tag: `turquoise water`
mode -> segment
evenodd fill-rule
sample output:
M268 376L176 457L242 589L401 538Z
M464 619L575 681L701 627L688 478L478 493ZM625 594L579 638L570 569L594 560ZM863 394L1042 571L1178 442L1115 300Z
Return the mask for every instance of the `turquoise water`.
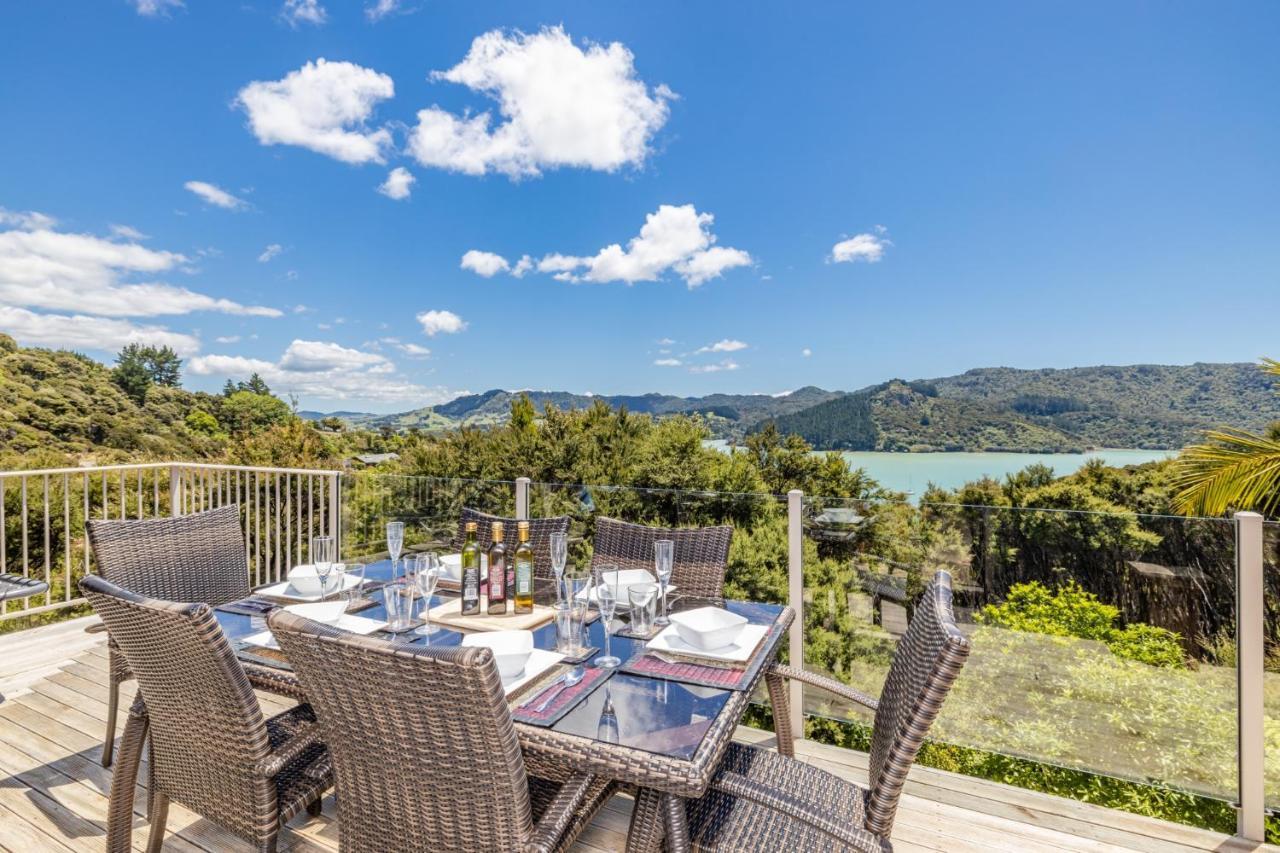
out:
M1038 463L1048 465L1059 476L1070 474L1092 459L1099 458L1111 466L1132 465L1169 458L1174 451L1120 449L1105 449L1086 453L1061 453L1057 454L957 452L924 453L846 452L842 454L852 467L860 467L886 488L920 495L931 482L943 488L952 489L986 475L999 480L1030 465ZM722 450L726 446L722 440L707 443Z

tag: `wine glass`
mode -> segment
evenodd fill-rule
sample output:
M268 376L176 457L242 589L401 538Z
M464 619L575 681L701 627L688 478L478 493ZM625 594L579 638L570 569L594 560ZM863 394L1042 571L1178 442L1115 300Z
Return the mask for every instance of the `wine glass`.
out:
M661 593L661 612L654 621L654 625L665 626L670 624L668 614L667 589L673 569L674 545L673 540L659 540L654 543L655 555L655 568L659 581Z
M328 580L333 568L334 562L332 537L326 536L317 536L312 538L310 556L320 583L322 601L327 599L328 589Z
M556 532L551 534L550 541L550 553L553 571L556 583L556 603L563 601L563 577L567 559L567 533Z
M596 736L598 740L608 743L618 743L620 739L620 732L615 708L613 704L610 689L605 687L605 699L598 722Z
M600 614L604 635L604 655L596 658L594 662L597 667L607 669L615 668L621 665L621 659L611 654L611 623L617 606L616 587L609 584L606 580L611 574L616 584L618 569L614 566L604 566L597 572L595 589L597 602L597 608Z
M396 564L400 557L404 542L404 522L393 521L386 524L386 541L391 563L391 576L393 580L396 575Z
M417 589L423 601L422 617L425 623L417 628L415 633L421 635L428 636L437 632L440 628L431 624L430 618L431 600L438 582L441 570L439 554L435 552L419 554L415 559L415 574Z

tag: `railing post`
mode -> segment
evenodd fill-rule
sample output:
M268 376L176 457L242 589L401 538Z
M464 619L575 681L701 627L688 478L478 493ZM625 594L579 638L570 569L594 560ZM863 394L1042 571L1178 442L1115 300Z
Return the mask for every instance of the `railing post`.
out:
M518 477L515 482L515 516L517 520L529 520L529 509L528 504L531 479L527 477Z
M329 503L328 510L329 530L328 534L334 543L335 554L341 559L341 527L340 472L334 471L329 476Z
M803 601L804 586L803 571L803 492L799 490L790 490L787 495L788 521L788 576L789 604L795 613L795 620L790 628L789 645L790 665L802 668L804 659L803 654L804 626ZM804 718L803 685L794 679L789 685L792 729L792 738L799 740L804 738Z
M1265 750L1264 741L1264 636L1263 517L1256 512L1235 513L1236 541L1237 689L1238 699L1238 788L1239 804L1237 836L1250 842L1263 843L1265 806L1264 781Z
M181 467L177 465L169 465L169 491L171 510L171 516L176 517L182 515L182 501L183 497L182 492Z

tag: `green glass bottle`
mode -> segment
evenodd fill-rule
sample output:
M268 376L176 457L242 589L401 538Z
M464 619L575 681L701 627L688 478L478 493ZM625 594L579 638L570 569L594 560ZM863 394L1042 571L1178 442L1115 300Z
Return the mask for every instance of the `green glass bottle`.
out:
M465 530L465 538L461 556L461 612L465 615L474 615L481 613L481 554L477 539L477 522L467 522Z
M521 520L518 524L518 544L514 553L514 612L518 614L532 613L534 608L533 591L534 555L529 540L529 522Z

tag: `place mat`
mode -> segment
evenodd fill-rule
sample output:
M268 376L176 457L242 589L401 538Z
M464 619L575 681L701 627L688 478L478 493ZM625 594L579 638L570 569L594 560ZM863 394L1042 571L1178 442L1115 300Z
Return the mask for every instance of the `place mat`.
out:
M582 649L577 655L572 655L564 654L561 660L565 663L571 663L573 664L586 662L601 649L593 646Z
M251 597L219 605L215 609L229 613L254 617L264 617L282 605L263 598Z
M766 661L766 655L755 652L745 668L733 667L718 663L695 663L678 656L672 657L665 653L660 657L646 650L627 661L618 669L629 674L657 678L702 686L741 691L749 688ZM757 648L767 647L783 630L781 625L775 622Z
M472 631L523 630L532 630L546 624L554 618L554 610L547 606L535 604L533 612L526 614L513 614L510 601L507 614L497 615L490 615L484 612L484 604L482 600L482 612L477 615L461 615L461 599L451 599L431 609L430 613L432 621L451 627Z
M541 703L543 692L555 678L539 683L538 688L527 692L522 699L523 704L517 706L512 709L512 716L515 721L543 727L552 726L582 702L589 695L609 678L615 670L590 667L584 669L583 679L571 687L566 687L561 690L542 712L535 712L531 709ZM557 676L569 668L561 667L555 676Z

